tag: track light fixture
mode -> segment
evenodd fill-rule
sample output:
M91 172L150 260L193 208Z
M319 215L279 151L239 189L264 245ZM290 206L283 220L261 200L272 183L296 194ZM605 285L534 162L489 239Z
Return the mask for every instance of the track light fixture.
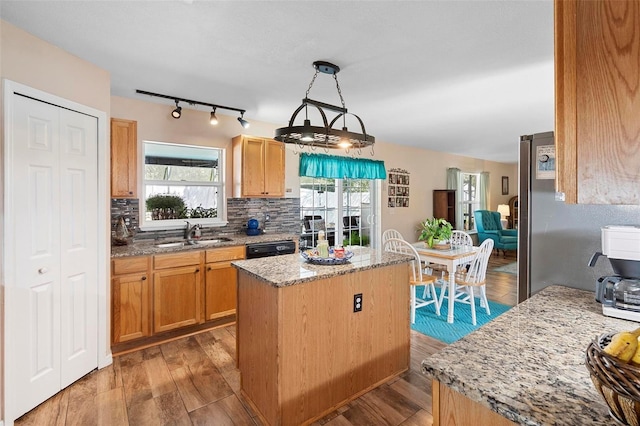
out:
M176 108L172 111L171 115L172 113L173 118L178 119L181 117L181 113L182 107L179 106L179 103L177 99L175 102L176 106Z
M235 111L241 114L238 120L243 128L248 128L250 123L242 118L246 110L237 108L210 103L187 99L174 96L160 94L141 90L136 90L136 93L157 97L174 100L176 107L171 113L172 117L177 119L181 117L182 107L179 106L179 102L185 102L190 105L201 105L210 107L213 109L210 115L210 122L213 126L218 124L218 120L215 113L218 108Z
M240 117L237 118L243 128L245 128L245 129L250 127L250 123L243 118L244 112L245 111L242 111Z
M348 114L338 81L337 74L340 70L339 66L323 61L316 61L312 64L316 70L301 105L293 113L287 127L276 129L275 134L275 139L285 143L297 144L301 149L308 145L312 150L319 146L328 149L342 148L348 151L351 147L359 150L364 147L371 147L372 156L375 139L372 135L367 134L362 120L356 114L349 114L355 117L361 128L361 133L356 133L348 130L346 126L346 115ZM341 107L314 100L307 98L319 72L332 75L335 81L338 94L341 102ZM317 108L323 120L322 126L313 126L308 116L308 105ZM303 125L294 125L295 118L304 108L305 116ZM329 122L325 110L335 111L339 114ZM342 129L334 129L333 125L342 118Z

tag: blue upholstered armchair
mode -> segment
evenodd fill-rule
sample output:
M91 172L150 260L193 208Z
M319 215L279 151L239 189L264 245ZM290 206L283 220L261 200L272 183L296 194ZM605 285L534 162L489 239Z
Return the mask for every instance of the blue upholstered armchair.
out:
M487 239L492 239L494 242L494 249L503 250L503 254L507 250L517 250L518 241L517 234L518 231L514 229L502 229L500 213L486 210L475 210L474 214L479 241L481 243Z

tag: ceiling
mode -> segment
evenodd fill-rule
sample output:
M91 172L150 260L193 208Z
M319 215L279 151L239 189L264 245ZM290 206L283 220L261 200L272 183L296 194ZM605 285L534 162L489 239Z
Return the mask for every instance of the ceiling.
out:
M338 78L348 111L357 114L376 140L502 162L517 163L519 136L553 129L553 0L533 1L216 1L193 0L141 1L0 1L0 17L14 25L110 72L112 95L174 105L172 101L135 94L138 89L247 110L244 118L284 126L301 102L315 71L311 64L318 59L333 62L341 68ZM340 102L333 79L328 74L319 74L308 97L339 106ZM358 131L358 127L347 122L350 131Z

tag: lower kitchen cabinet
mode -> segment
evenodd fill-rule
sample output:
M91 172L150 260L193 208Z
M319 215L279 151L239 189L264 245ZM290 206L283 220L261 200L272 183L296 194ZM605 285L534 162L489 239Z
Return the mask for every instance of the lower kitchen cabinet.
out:
M201 323L201 314L202 278L199 266L187 266L154 272L154 289L153 293L154 309L153 322L154 332L162 332L190 325Z
M245 245L144 256L126 257L112 259L111 323L111 341L114 352L126 351L188 333L235 321L237 286L237 272L231 265L231 261L245 258Z
M206 265L205 285L205 292L206 296L205 305L205 320L210 320L229 315L234 314L236 310L237 298L237 271L231 266L231 262L221 262Z
M211 320L230 315L235 314L237 301L237 270L230 265L232 260L244 259L246 250L244 246L239 246L235 247L229 247L207 250L206 254L205 293L205 320Z
M126 259L119 259L112 262L112 283L111 299L112 303L111 318L111 338L112 344L130 341L151 335L151 323L150 319L151 307L151 282L149 272L149 260L146 256Z

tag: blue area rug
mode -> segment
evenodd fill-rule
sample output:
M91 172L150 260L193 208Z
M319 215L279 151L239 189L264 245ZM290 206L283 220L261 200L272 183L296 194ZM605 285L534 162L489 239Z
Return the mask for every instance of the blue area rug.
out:
M447 323L448 301L445 299L440 310L441 316L436 316L434 305L430 305L416 309L416 322L410 326L413 330L434 338L448 344L455 342L476 329L510 309L510 306L491 301L489 303L491 315L487 315L485 309L480 307L478 299L476 297L476 315L477 325L473 326L471 320L471 313L469 305L456 302L454 313L454 324ZM417 287L417 294L422 294L422 287Z

